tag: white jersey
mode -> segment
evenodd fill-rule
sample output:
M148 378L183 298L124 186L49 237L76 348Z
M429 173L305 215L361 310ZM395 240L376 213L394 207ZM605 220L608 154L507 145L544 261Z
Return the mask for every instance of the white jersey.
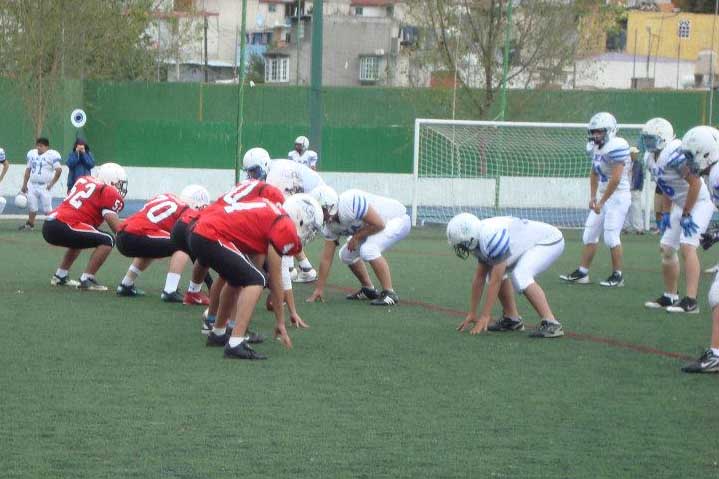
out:
M288 159L295 162L302 164L311 168L315 168L317 164L318 160L318 156L316 152L312 150L307 150L301 154L296 151L297 150L293 150L288 153Z
M297 193L307 193L319 186L325 184L318 173L305 165L286 159L280 159L271 161L266 182L278 188L287 196Z
M631 160L628 142L622 138L614 137L607 142L600 148L590 143L587 144L587 151L592 162L592 169L599 179L598 194L603 194L612 175L613 168L618 164L624 164L622 176L615 191L630 191Z
M55 170L61 168L61 155L55 150L49 149L43 154L39 156L37 149L32 149L27 154L27 168L31 170L29 181L32 183L38 183L45 184L50 182L54 176Z
M651 174L661 191L671 199L674 204L683 209L689 189L689 184L684 177L693 170L693 166L688 164L686 158L681 149L682 144L680 139L674 139L660 151L658 156L651 153L645 154L645 159ZM709 200L710 196L706 185L702 182L699 194L696 202Z
M487 253L480 247L475 248L472 252L479 262L490 265L506 260L508 268L512 268L524 253L535 246L548 246L561 242L563 237L560 231L555 227L546 223L505 216L486 219L481 221L482 234L493 234L506 230L509 236L509 249L505 255L492 261Z
M719 208L719 163L715 163L712 167L708 176L707 181L708 185L708 189L710 192L713 203Z
M358 231L364 224L363 219L366 215L370 205L385 222L407 215L406 207L397 200L364 192L356 189L351 189L340 194L338 204L338 220L327 222L323 228L323 234L327 240L336 240L341 236L349 236Z
M0 163L4 163L6 160L6 156L5 152L3 148L0 148Z

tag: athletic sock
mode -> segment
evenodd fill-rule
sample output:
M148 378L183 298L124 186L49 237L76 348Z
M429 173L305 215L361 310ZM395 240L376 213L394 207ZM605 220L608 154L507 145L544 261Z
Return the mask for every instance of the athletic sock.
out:
M84 281L90 279L95 279L95 276L91 274L83 273L82 274L79 280Z
M195 283L191 281L189 282L188 291L190 293L199 293L201 290L201 284Z
M586 275L589 271L589 269L581 266L578 269L579 272Z
M313 268L311 262L306 258L299 262L299 266L303 271L307 271Z
M719 348L711 348L712 351L714 355L719 356Z
M543 320L549 323L558 325L561 323L555 319L552 319L546 318Z
M230 337L228 343L231 348L238 346L248 339L247 337Z
M69 271L64 269L58 268L56 271L55 275L60 278L64 278L68 276L69 272Z
M164 287L164 291L167 293L172 293L176 291L179 285L179 280L180 282L181 275L176 273L167 273L165 286Z
M225 333L225 328L219 328L215 326L213 326L213 330L212 331L215 335L220 336L224 335Z
M677 300L679 299L679 295L676 293L672 293L664 292L663 295L668 298L672 300Z

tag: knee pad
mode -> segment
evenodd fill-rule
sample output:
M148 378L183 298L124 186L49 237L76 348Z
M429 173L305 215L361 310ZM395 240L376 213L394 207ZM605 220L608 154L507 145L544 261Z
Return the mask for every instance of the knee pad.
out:
M6 204L7 201L6 200L4 197L0 196L0 214L4 211Z
M347 247L346 242L341 248L338 254L339 257L342 262L347 265L353 264L360 260L359 250L357 250L350 252Z
M373 244L365 242L359 249L359 254L362 260L367 261L371 261L376 259L381 256L381 251L378 245Z
M592 233L585 228L582 239L583 244L585 245L598 243L598 237L593 236Z
M662 264L669 265L675 264L679 262L678 253L677 255L677 250L668 246L660 246L660 253Z
M719 306L719 279L716 277L710 288L708 295L708 300L709 304L712 309L717 306Z
M620 234L620 230L609 230L604 232L604 241L605 245L611 249L621 245Z

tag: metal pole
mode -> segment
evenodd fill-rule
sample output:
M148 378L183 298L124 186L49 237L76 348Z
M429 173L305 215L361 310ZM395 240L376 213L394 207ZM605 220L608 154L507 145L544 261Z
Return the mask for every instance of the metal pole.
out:
M322 104L322 81L323 29L323 0L316 0L313 2L311 71L311 83L309 103L310 113L310 139L315 151L319 154L321 159L322 151L322 117L323 113Z
M244 87L246 72L246 60L245 56L246 42L246 22L247 0L242 0L242 6L240 34L240 52L238 88L238 97L237 118L236 122L237 128L235 172L235 182L239 182L240 174L242 167L242 151L243 145L242 141L243 119Z
M646 74L645 76L648 80L649 76L649 72L651 59L651 51L652 37L651 28L647 26L648 40L648 47L646 65Z
M503 60L503 73L501 94L500 101L500 107L501 109L499 119L504 121L507 101L507 81L509 62L509 50L511 34L512 8L513 0L508 0L507 11L507 25L505 31L505 40Z
M634 45L633 66L632 79L635 83L636 82L635 77L636 79L636 67L637 47L637 43L638 39L637 38L638 31L639 30L635 29L634 36Z
M680 65L680 61L681 43L681 37L678 42L677 57L676 78L676 88L678 91L679 87Z
M208 67L208 24L207 11L203 12L204 20L204 83L208 83L208 74L209 76Z
M301 0L297 0L296 13L297 26L296 35L296 85L300 85L300 36L301 18L300 14L301 6Z
M714 45L715 37L716 21L719 14L719 0L715 0L715 9L712 30L711 44L710 67L710 71L709 86L710 90L709 107L709 115L708 124L713 124L713 109L714 87L714 63L716 54Z

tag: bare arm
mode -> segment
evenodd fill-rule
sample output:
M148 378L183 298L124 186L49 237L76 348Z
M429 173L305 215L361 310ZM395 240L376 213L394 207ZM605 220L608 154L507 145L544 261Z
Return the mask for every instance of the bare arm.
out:
M104 219L112 231L116 234L122 225L122 220L120 220L117 214L113 212L111 213L109 212L104 215Z
M612 173L611 177L608 182L606 189L600 200L598 204L598 208L601 209L601 208L616 190L621 179L624 169L624 163L617 163L612 169Z
M285 347L289 349L292 347L292 342L286 330L284 314L284 309L282 305L284 294L284 289L282 281L282 257L270 246L268 249L267 261L269 274L269 285L271 294L272 304L276 306L273 309L276 321L274 332L275 337L280 339Z
M61 167L55 168L55 172L53 178L47 186L47 190L51 190L54 185L56 184L59 179L61 175L62 171Z
M693 174L689 174L684 178L688 182L689 186L685 203L682 213L684 215L689 215L693 209L695 205L701 188L702 180L697 176Z
M28 189L27 185L28 183L31 171L30 168L26 168L24 173L23 182L21 189L22 193L27 193Z
M0 182L3 180L9 169L10 164L9 163L7 160L2 163L3 166L2 173L0 173Z
M590 175L590 193L589 208L594 210L594 205L596 201L596 196L598 188L598 176L593 169Z
M334 240L325 240L324 247L322 252L317 282L313 293L307 300L309 303L317 300L321 300L324 293L324 288L326 284L334 257L337 245Z
M376 210L372 206L368 206L367 212L362 220L364 224L352 237L356 240L358 244L365 240L368 237L382 231L385 227L384 221Z
M501 263L495 265L491 268L489 282L487 286L487 290L485 299L480 316L480 318L485 317L490 317L494 304L497 300L504 274L506 270L506 261L502 261Z

